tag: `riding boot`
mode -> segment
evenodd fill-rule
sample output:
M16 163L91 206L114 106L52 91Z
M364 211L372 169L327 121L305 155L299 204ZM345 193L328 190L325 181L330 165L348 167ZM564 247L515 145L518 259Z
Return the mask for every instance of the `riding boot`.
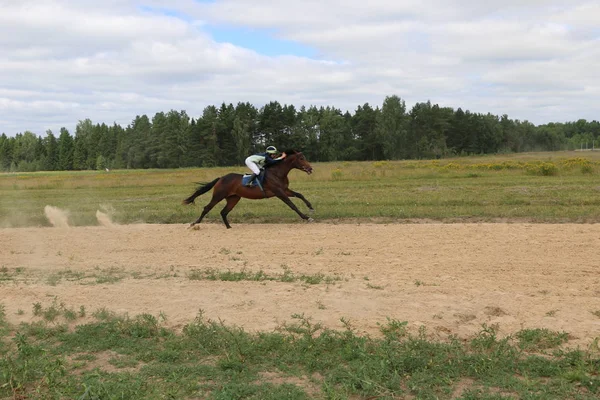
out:
M244 186L251 187L253 185L253 181L257 176L257 174L253 173L250 177L247 184Z

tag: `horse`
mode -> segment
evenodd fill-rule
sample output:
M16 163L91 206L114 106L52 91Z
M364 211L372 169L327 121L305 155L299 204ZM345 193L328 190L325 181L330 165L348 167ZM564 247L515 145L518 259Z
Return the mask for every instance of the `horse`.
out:
M242 182L244 178L242 174L232 173L219 177L208 183L200 183L198 189L190 196L182 201L183 205L193 204L197 197L213 189L212 199L204 208L199 218L190 224L190 228L200 223L207 213L217 204L225 198L226 204L220 213L227 230L231 227L226 217L242 198L253 199L260 199L278 197L302 218L308 222L314 222L312 218L301 212L289 198L296 197L303 201L311 213L315 211L312 205L301 193L289 189L289 180L287 176L291 169L298 169L305 172L309 175L314 171L302 152L287 149L286 156L283 160L265 167L262 189L258 184L251 187L245 186Z

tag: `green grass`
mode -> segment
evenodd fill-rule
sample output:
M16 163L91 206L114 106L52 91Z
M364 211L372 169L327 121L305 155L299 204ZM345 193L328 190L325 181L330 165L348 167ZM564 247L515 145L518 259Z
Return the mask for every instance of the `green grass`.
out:
M302 274L298 275L293 273L288 267L284 265L282 274L268 274L261 270L254 272L244 269L238 271L234 271L230 269L226 270L220 270L215 268L193 269L188 274L188 279L193 280L232 281L256 281L297 282L301 282L312 285L321 284L321 283L330 284L343 280L343 277L336 275L326 275L321 273L313 274Z
M165 328L159 318L147 313L125 318L101 309L95 321L69 328L59 318L11 327L6 322L0 306L0 398L57 399L67 398L86 399L372 399L414 398L425 399L596 399L600 394L598 346L586 350L559 348L569 339L565 333L542 330L523 330L510 337L499 338L494 327L483 325L481 331L469 340L461 341L452 338L445 342L431 342L423 329L417 334L408 334L405 321L391 320L380 327L381 334L376 337L358 335L345 320L346 329L337 331L323 328L304 315L294 315L292 321L271 332L249 333L240 328L205 319L201 312L179 332Z
M304 194L315 207L317 220L368 220L385 222L427 219L449 222L467 220L485 221L508 220L524 220L536 222L600 222L600 177L599 173L600 155L595 152L557 152L461 158L444 160L314 163L315 172L310 176L295 170L290 173L291 188ZM50 226L44 214L44 206L51 205L69 211L69 225L97 225L96 210L107 212L116 223L189 223L197 218L210 197L207 193L196 200L196 205L184 206L180 202L195 190L197 181L209 181L228 172L244 172L244 167L165 170L116 170L108 173L95 171L0 174L0 226ZM275 222L301 222L298 216L278 199L249 200L243 199L230 215L231 223ZM220 223L219 211L224 205L218 204L204 221ZM304 204L295 198L299 209L306 211Z
M92 270L75 272L69 269L54 272L43 278L36 278L21 274L11 274L0 269L0 284L6 281L19 282L44 283L50 286L57 286L69 282L81 285L116 284L127 278L140 279L165 279L178 277L179 273L172 266L169 272L159 273L149 273L143 274L137 271L128 272L123 268L102 268L96 267ZM292 283L299 282L311 285L322 284L332 284L345 280L343 276L337 274L327 275L322 273L306 274L295 274L287 265L283 264L281 273L267 273L263 270L255 271L248 270L243 267L239 270L210 268L193 269L186 273L180 273L191 280L226 281L255 281L259 282L268 281Z

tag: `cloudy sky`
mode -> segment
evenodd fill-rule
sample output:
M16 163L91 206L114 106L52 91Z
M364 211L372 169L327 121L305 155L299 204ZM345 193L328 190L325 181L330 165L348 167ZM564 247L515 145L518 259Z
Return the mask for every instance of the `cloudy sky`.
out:
M549 122L600 119L600 8L599 0L323 0L286 1L256 0L92 0L0 0L0 131L10 135L27 130L43 135L47 128L57 132L63 125L72 132L78 120L89 118L94 122L128 124L137 115L146 114L152 117L157 111L184 110L192 117L200 116L205 106L249 101L259 107L272 100L295 105L332 105L351 112L364 103L380 106L386 95L398 94L411 108L414 103L428 100L437 104L531 121L536 124Z

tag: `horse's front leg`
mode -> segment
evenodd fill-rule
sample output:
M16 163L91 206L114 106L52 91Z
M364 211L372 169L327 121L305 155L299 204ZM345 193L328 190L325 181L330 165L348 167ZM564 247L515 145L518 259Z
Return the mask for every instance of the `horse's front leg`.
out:
M279 191L274 192L276 196L280 199L299 215L302 219L306 220L309 222L314 222L313 218L310 217L300 211L296 206L290 199L283 190Z
M288 189L287 188L286 193L289 197L294 197L298 198L304 202L305 204L309 209L311 213L315 211L312 205L311 204L301 193L293 191L294 190Z

